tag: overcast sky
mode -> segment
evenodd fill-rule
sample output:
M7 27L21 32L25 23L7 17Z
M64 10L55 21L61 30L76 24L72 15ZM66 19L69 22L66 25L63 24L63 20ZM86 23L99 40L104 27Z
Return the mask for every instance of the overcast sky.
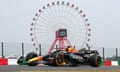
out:
M82 9L86 14L88 18L91 25L92 30L91 43L92 46L97 47L115 48L120 48L120 12L120 1L118 0L65 0L73 3L81 7ZM32 19L34 15L43 5L52 1L57 1L55 0L0 0L0 41L11 42L31 42L30 35L30 26Z

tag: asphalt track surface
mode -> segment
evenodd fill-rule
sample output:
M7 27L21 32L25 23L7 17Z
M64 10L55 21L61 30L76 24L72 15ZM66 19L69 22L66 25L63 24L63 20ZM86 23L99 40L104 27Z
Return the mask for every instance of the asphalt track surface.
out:
M16 72L29 71L33 71L46 70L87 70L85 69L90 70L107 70L120 69L120 67L118 66L109 66L105 67L105 66L98 67L94 67L83 65L75 67L59 67L45 66L40 66L32 67L25 65L19 65L21 66L17 65L11 65L9 66L0 66L0 72Z

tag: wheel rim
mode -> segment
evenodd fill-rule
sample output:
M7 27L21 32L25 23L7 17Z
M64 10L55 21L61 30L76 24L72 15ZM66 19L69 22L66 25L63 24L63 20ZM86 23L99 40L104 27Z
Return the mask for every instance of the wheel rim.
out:
M99 56L97 56L96 65L99 66L100 66L101 62L101 57Z
M56 65L60 66L65 65L64 62L65 64L64 58L64 54L59 52L60 53L57 53L55 58L56 64Z
M101 58L102 57L98 56L97 62L100 66L101 62Z

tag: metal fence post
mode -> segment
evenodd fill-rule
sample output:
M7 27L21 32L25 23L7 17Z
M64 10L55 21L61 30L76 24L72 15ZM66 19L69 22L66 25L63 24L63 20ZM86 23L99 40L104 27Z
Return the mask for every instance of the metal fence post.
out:
M56 52L58 49L58 45L56 45Z
M24 43L22 41L22 55L24 58Z
M75 45L72 47L75 48Z
M41 57L41 44L39 44L39 54Z
M2 58L4 58L4 47L3 42L1 43L2 53L1 51L2 55Z
M88 48L89 52L91 50L89 45Z
M104 47L103 48L103 62L105 59Z
M118 48L116 48L116 59L118 59Z

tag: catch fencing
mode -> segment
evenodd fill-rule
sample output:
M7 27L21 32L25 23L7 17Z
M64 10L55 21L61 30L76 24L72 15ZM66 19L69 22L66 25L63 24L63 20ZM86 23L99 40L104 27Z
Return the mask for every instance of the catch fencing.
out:
M30 52L35 52L39 54L39 55L43 55L44 53L48 54L47 53L49 49L48 47L47 49L47 45L41 45L40 43L40 47L37 49L30 43L22 43L24 42L20 43L13 43L5 42L1 42L0 47L0 57L4 58L8 57L6 58L15 57L26 56L26 54L28 54ZM106 59L109 60L107 59L112 60L120 60L120 48L110 48L100 47L97 47L93 48L89 48L92 50L97 50L102 58L105 59Z

